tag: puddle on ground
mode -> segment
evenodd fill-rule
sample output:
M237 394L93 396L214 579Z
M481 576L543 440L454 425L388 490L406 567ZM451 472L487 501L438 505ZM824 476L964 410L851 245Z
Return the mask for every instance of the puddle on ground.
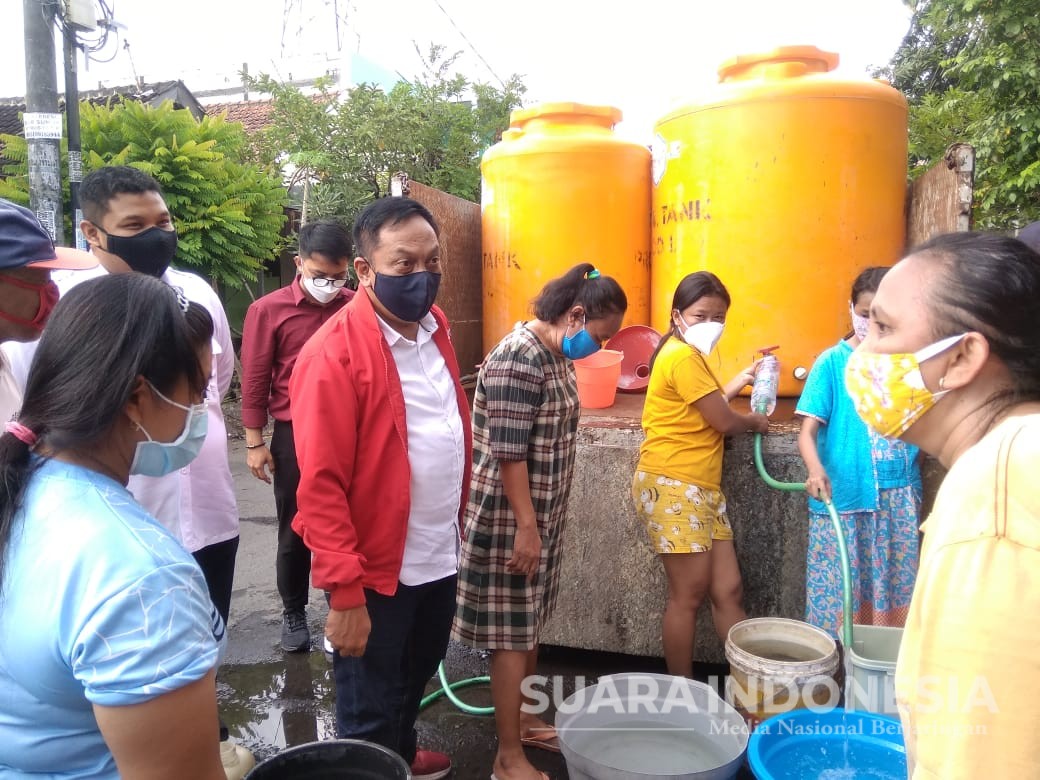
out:
M334 694L334 681L331 668L321 652L286 654L282 660L266 663L222 666L218 673L217 695L220 715L232 738L252 750L258 762L287 747L335 737Z

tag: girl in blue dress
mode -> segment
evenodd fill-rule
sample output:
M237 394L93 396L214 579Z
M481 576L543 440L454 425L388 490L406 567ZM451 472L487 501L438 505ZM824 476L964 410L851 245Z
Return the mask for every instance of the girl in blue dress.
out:
M848 545L853 580L854 624L904 626L913 590L918 560L921 485L917 448L897 440L884 438L865 425L856 412L845 385L845 371L849 357L867 333L870 305L887 268L875 267L862 271L853 284L850 305L853 333L821 354L814 364L795 410L802 419L798 448L808 470L809 524L806 576L806 621L837 635L843 620L840 558L832 522L821 499L830 498L840 514Z

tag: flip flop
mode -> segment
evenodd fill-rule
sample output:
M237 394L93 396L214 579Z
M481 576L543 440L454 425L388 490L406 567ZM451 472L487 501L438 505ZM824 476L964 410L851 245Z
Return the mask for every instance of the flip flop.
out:
M527 736L522 736L520 741L523 746L540 749L554 753L562 753L559 745L558 734L554 728L548 728L543 730L529 731Z
M550 780L549 775L544 772L540 772L541 780ZM493 772L490 776L490 780L499 780Z

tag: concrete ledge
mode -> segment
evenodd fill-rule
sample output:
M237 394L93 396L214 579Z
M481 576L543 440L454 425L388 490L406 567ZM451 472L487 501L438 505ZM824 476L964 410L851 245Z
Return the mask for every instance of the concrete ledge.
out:
M561 590L556 611L543 632L542 641L547 644L648 656L661 656L660 623L666 596L664 572L632 507L630 486L643 436L637 418L584 417L579 429L578 461L565 534ZM753 437L745 435L727 439L723 482L745 588L745 607L750 616L780 616L802 619L804 609L804 567L808 523L805 496L770 490L759 478L753 462ZM779 480L804 482L805 474L792 425L787 430L765 436L763 452L770 473ZM712 626L708 608L699 615L695 656L698 661L723 662L725 654Z

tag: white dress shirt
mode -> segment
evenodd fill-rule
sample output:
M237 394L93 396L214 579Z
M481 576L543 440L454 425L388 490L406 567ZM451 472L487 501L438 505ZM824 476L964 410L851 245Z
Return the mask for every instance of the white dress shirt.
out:
M396 365L405 402L410 483L411 508L399 582L410 587L454 575L458 572L459 552L458 518L465 456L464 427L459 411L454 381L433 336L438 326L434 317L429 314L420 321L416 341L410 341L376 316Z
M208 390L208 431L200 453L188 466L172 474L157 478L134 475L130 477L128 488L142 505L180 540L185 549L193 553L205 547L239 536L239 520L227 449L227 430L220 402L229 389L233 374L235 360L228 321L218 296L209 284L196 274L168 268L161 279L170 285L181 289L188 300L201 305L209 312L214 324L213 351L213 367ZM3 347L22 390L38 342L22 343L6 342ZM51 275L62 295L77 284L103 275L108 272L100 265L92 270L57 272Z

